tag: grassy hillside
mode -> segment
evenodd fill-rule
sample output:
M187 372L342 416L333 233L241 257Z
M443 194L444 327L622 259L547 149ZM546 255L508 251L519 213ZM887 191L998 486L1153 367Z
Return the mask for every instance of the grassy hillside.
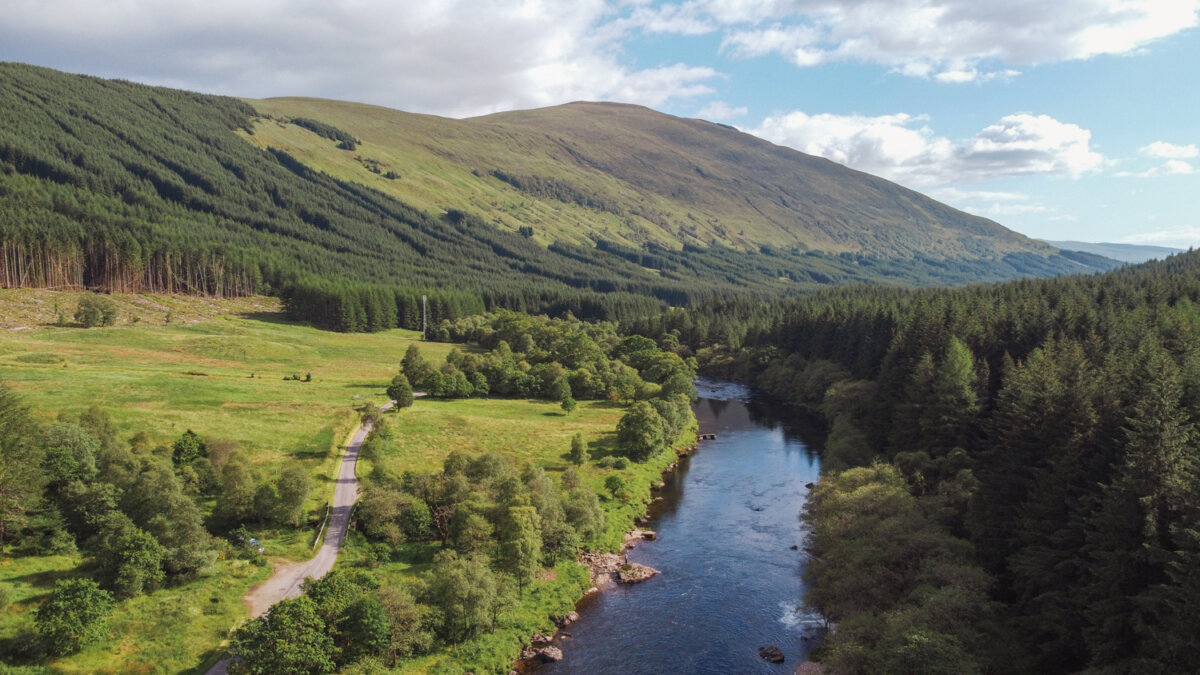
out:
M309 165L345 179L363 182L424 209L465 208L504 228L530 227L545 241L564 240L581 244L600 237L632 246L652 242L671 247L720 245L752 251L764 246L862 253L887 257L999 258L1017 251L1049 257L1055 250L982 218L966 214L887 181L773 144L716 123L671 117L642 107L607 103L581 103L460 120L404 113L377 107L324 100L287 98L249 101L260 113L271 117L256 124L251 141L263 147L282 147ZM361 142L352 150L341 149L287 119L316 119L345 130Z
M19 64L0 64L0 200L0 286L89 287L120 292L180 292L221 296L276 293L290 299L293 315L346 331L416 326L412 308L421 295L431 292L437 319L499 305L519 310L622 319L715 297L793 294L837 283L947 284L1098 269L1108 263L1082 254L1068 256L874 178L772 146L718 125L674 119L636 107L584 104L455 122L348 104L302 102L284 119L285 102L257 102L260 112L238 100L61 73ZM398 311L380 314L370 305L386 295Z

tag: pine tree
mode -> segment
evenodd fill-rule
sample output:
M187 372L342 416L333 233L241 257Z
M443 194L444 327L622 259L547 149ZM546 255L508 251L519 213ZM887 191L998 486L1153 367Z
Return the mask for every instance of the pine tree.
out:
M1194 478L1191 474L1191 443L1197 432L1179 404L1183 393L1177 366L1159 345L1145 342L1136 357L1142 390L1134 400L1125 426L1123 455L1113 468L1113 479L1104 488L1100 510L1090 522L1088 549L1093 559L1085 636L1094 665L1121 665L1137 669L1143 668L1156 639L1158 603L1153 588L1169 581L1167 570L1179 546L1172 535L1185 515L1179 508L1186 504Z

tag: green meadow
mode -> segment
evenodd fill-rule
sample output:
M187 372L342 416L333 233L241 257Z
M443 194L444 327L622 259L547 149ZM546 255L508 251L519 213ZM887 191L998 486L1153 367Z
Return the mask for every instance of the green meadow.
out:
M282 321L273 299L222 301L166 296L112 296L122 311L117 326L87 329L55 323L63 307L72 312L79 294L0 290L0 306L8 307L0 333L0 380L19 393L39 421L50 423L59 413L76 414L96 404L108 411L125 439L145 431L155 443L170 444L188 428L206 438L232 440L254 464L269 472L293 458L306 464L317 485L308 507L314 521L331 495L340 452L358 421L357 409L367 402L383 403L385 388L409 345L417 341L426 359L440 362L454 345L420 342L420 333L398 330L372 334L338 334ZM622 406L587 400L568 416L553 402L493 398L452 400L417 399L415 406L385 415L393 434L379 463L392 472L437 470L449 451L500 452L518 464L533 462L555 475L566 469L571 436L583 433L595 459L611 453ZM110 622L110 638L50 664L62 672L178 672L202 669L216 658L230 630L247 617L240 599L251 585L267 578L269 569L238 560L222 560L215 574L120 603ZM58 578L88 572L86 561L76 556L15 558L0 556L0 585L9 588L10 604L0 612L0 642L28 639L34 612ZM571 562L549 572L518 610L547 623L551 611L566 611L587 584L586 574ZM648 486L671 458L664 456L644 465L633 464L620 472L636 490L632 503L604 500L610 528L604 545L614 548L649 494ZM407 561L373 562L361 537L353 535L339 565L369 566L388 578L411 579L426 568L434 547L415 544ZM507 633L409 663L414 672L442 670L481 659L521 637ZM311 555L313 529L259 531L269 558L303 558ZM602 493L604 477L616 471L592 464L579 469L580 478ZM360 477L375 469L366 461L359 466Z

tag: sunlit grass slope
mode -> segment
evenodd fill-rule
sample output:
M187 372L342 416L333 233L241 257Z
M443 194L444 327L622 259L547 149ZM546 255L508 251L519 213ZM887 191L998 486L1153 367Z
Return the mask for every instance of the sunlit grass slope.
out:
M426 210L460 209L477 213L496 225L514 230L527 225L544 241L562 240L581 243L598 238L633 245L651 241L668 246L719 244L751 251L767 246L900 257L913 256L991 258L1021 252L1047 257L1057 250L1013 232L992 221L967 214L888 181L770 143L728 127L700 120L677 118L637 106L601 103L580 103L459 120L406 113L374 106L306 98L248 100L263 116L249 140L257 145L283 148L306 163L342 179L362 182ZM315 119L347 131L362 142L352 151L287 121L295 118ZM496 172L517 178L518 185L501 179Z

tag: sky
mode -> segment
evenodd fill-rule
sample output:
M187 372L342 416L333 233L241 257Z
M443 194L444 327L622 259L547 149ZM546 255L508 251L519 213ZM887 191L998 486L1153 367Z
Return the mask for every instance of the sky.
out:
M1200 0L142 0L7 0L0 16L0 58L80 73L241 97L308 96L348 100L458 118L590 99L634 103L678 116L704 118L889 179L1035 238L1200 248Z

